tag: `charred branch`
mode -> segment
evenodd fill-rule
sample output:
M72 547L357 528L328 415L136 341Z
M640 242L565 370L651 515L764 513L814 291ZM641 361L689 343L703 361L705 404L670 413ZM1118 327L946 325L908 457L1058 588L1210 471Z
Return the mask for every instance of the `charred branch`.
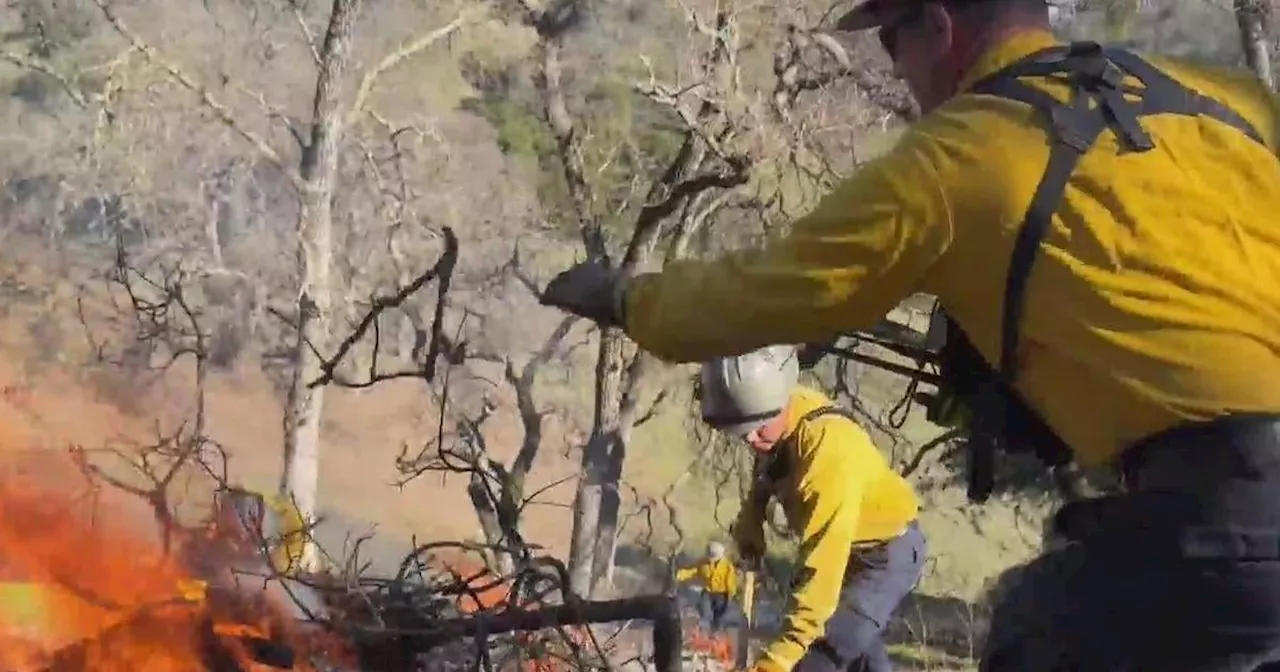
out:
M881 72L855 65L846 46L829 34L788 25L787 38L774 54L773 70L775 77L775 86L772 96L774 114L783 122L791 121L791 111L803 94L824 89L843 80L850 82L873 103L904 119L913 120L918 117L918 110L908 95L893 84L892 78Z
M105 484L146 501L161 531L166 553L172 541L172 532L178 528L173 517L173 490L181 475L193 471L212 479L221 487L228 483L227 456L223 447L207 436L207 391L209 372L209 335L202 323L203 311L191 294L191 284L202 276L186 272L180 264L147 272L134 264L123 244L118 242L115 263L106 276L108 291L116 311L124 314L134 327L131 340L123 349L133 355L108 359L105 344L98 344L82 311L81 318L88 337L103 360L126 368L125 374L136 376L139 368L163 371L185 357L194 361L193 406L190 419L168 433L155 426L156 439L152 443L94 448L75 446L69 450L72 460L92 485ZM125 475L108 468L93 458L105 454L127 467ZM163 353L159 364L152 363L157 352Z
M437 621L422 629L382 629L353 632L361 648L392 656L406 652L423 653L460 638L489 636L521 630L529 631L632 620L649 620L653 622L654 665L659 672L677 672L682 669L680 621L673 599L663 595L612 600L586 601L529 610L511 610L490 615Z
M957 428L949 430L921 445L915 452L911 459L899 468L899 473L904 477L909 477L920 469L927 457L940 447L946 447L963 438L965 433L963 429Z
M389 295L373 297L370 306L350 333L338 345L332 356L322 358L319 368L322 375L308 382L308 387L313 388L331 384L354 388L365 388L386 380L412 377L430 381L435 379L439 359L443 353L448 360L456 357L443 333L444 313L451 281L458 260L459 246L456 235L450 227L443 227L444 251L433 266ZM386 311L400 309L433 281L437 281L435 310L429 334L420 334L412 355L417 365L406 369L390 372L379 371L378 362L380 331L380 318ZM355 346L372 332L374 337L373 355L368 375L362 380L348 380L337 372Z
M493 547L522 547L524 543L519 527L522 513L539 493L527 494L526 482L543 442L543 420L551 412L540 406L535 394L535 383L542 368L560 352L566 337L579 320L575 317L567 317L556 326L538 349L522 363L512 356L452 341L446 346L458 356L451 363L465 365L469 360L502 364L504 382L515 395L515 409L520 419L522 434L519 450L509 467L493 458L483 432L485 424L499 408L488 395L482 400L480 408L469 414L442 403L455 417L455 439L451 446L445 447L442 434L411 458L402 453L398 460L398 466L406 482L429 472L461 473L468 476L468 494L479 517L486 538ZM516 560L508 552L496 552L495 561L501 570L509 571ZM528 282L521 275L517 251L512 260L503 269L523 283Z

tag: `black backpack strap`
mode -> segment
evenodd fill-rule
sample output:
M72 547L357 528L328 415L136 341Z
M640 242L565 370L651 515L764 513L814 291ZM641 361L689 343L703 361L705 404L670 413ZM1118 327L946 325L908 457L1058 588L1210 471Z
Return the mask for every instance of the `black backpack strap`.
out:
M1156 148L1153 140L1140 123L1140 118L1157 114L1210 117L1231 126L1257 142L1263 142L1253 126L1227 106L1187 88L1130 51L1104 48L1094 42L1080 42L1039 51L978 82L969 92L1020 101L1034 107L1048 122L1051 143L1048 161L1017 234L1006 277L1001 323L1001 346L997 374L982 396L983 412L976 414L974 434L987 434L986 441L971 441L969 496L977 502L986 499L993 488L993 451L983 449L983 444L1003 440L1009 403L1023 405L1022 412L1043 423L1015 393L1020 326L1025 305L1026 284L1034 261L1079 160L1090 150L1104 131L1113 130L1124 152L1146 152ZM1053 467L1061 466L1071 460L1071 450L1055 437L1049 446L1037 446L1037 453ZM1048 78L1066 82L1070 93L1065 103L1026 82L1023 78ZM1130 77L1139 82L1137 86L1125 84Z
M801 417L799 424L803 424L823 416L830 415L835 415L843 417L856 423L858 422L857 417L850 411L846 409L834 406L822 406L808 412Z
M1260 134L1248 121L1226 105L1216 100L1189 89L1174 80L1134 53L1120 49L1108 49L1103 51L1114 64L1144 84L1138 116L1165 114L1209 117L1236 129L1260 145L1266 145Z

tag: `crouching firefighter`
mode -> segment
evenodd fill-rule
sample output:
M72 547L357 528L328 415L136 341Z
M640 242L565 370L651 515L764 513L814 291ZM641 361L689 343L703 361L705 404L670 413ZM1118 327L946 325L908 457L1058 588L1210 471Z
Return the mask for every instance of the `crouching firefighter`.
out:
M765 551L764 528L768 503L775 497L784 509L789 526L800 539L800 552L782 629L754 666L761 672L887 671L892 669L881 635L891 616L919 579L926 554L925 540L916 522L918 500L910 485L892 469L861 427L822 394L797 384L798 362L792 347L775 346L736 357L713 359L703 365L700 390L701 415L710 426L745 439L756 455L756 474L750 494L732 528L739 553L746 563L756 565Z
M997 608L981 670L1157 670L1199 672L1263 669L1280 662L1280 368L1280 162L1276 157L1280 102L1251 75L1086 43L1059 44L1048 29L1048 9L1042 0L875 0L854 7L835 27L846 32L873 28L925 113L887 154L861 167L785 233L755 250L736 251L716 260L680 260L656 272L623 277L597 259L578 264L551 280L542 301L625 330L639 345L667 361L686 362L739 354L770 343L826 342L838 333L868 329L913 291L933 294L992 375L976 387L992 404L972 404L979 433L999 434L1008 448L1025 440L1015 434L1033 422L1082 467L1110 467L1122 476L1124 492L1067 506L1059 519L1078 522L1076 542L1037 561Z

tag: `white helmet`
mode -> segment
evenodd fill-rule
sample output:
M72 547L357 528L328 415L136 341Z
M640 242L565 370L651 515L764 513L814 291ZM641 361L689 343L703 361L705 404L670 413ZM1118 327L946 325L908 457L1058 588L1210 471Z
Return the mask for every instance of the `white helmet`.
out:
M719 560L725 557L726 551L725 546L721 543L717 541L711 541L708 546L708 557L712 560Z
M783 345L764 348L738 356L714 359L703 363L701 377L701 411L704 421L716 429L744 437L783 411L798 380L799 364L794 346Z

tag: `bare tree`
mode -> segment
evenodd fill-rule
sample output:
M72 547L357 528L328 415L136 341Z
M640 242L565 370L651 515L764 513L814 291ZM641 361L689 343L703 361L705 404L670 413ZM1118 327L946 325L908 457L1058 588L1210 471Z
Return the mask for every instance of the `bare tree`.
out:
M296 264L299 278L295 320L296 340L293 353L292 378L286 401L284 420L284 467L280 484L280 490L293 497L308 520L314 519L317 511L320 452L320 429L324 387L313 388L307 384L321 375L319 353L327 351L330 342L332 289L330 281L332 262L332 201L335 176L345 120L340 109L340 85L348 64L351 27L358 4L355 0L334 0L327 31L320 49L310 138L303 148L298 174L300 207L297 228ZM302 560L303 567L313 569L317 560L313 544L309 546Z
M1247 65L1268 89L1274 88L1271 57L1271 37L1268 30L1272 4L1267 0L1234 0L1234 10L1239 28L1241 45Z
M273 119L283 120L298 144L299 160L295 167L286 162L286 153L272 146L268 139L243 122L213 90L197 80L133 30L109 0L93 0L112 29L127 41L130 53L135 52L197 98L204 109L253 148L257 155L280 171L296 193L299 205L295 231L296 290L289 322L295 330L284 420L284 467L279 488L296 501L305 517L314 520L318 499L319 436L324 384L333 381L333 371L326 371L326 356L334 342L332 316L333 199L339 157L343 150L345 130L371 114L367 104L380 75L453 34L475 14L469 12L406 43L369 67L351 93L344 93L351 48L351 31L359 6L358 0L333 0L322 41L315 42L300 15L298 19L317 67L309 128L303 134L288 118L264 104L264 111ZM7 53L4 60L56 76L80 104L109 103L107 94L91 102L54 69L37 60ZM303 565L314 567L315 551L309 546ZM211 239L215 260L219 258L217 240Z
M519 448L508 466L493 455L484 434L485 425L501 408L488 393L482 395L478 408L460 410L456 401L451 404L447 379L439 396L443 414L455 416L455 436L451 446L443 446L443 432L411 457L403 452L398 461L401 472L410 480L428 472L448 472L466 474L468 478L468 495L476 512L483 533L493 553L495 568L504 573L512 572L518 561L515 553L528 547L520 530L520 519L525 508L541 492L528 492L527 481L543 443L543 422L549 411L540 404L535 394L535 385L541 369L564 351L564 341L578 320L572 317L561 320L537 350L522 360L482 345L478 347L470 343L453 344L454 363L489 362L501 365L503 383L513 391L522 432Z
M82 325L99 361L107 366L122 366L134 377L145 371L162 371L190 359L194 370L192 409L188 418L171 431L164 431L157 422L154 443L89 448L75 445L70 451L71 457L93 485L108 485L141 498L150 508L160 531L165 552L169 551L173 533L180 528L173 514L180 505L178 488L190 484L191 477L211 480L216 488L227 486L227 452L207 435L207 389L210 353L210 336L202 321L206 314L198 298L191 295L201 276L177 265L148 272L136 267L120 244L114 265L106 277L108 293L119 313L133 327L121 348L97 337L82 314ZM116 464L104 463L102 453L114 457Z
M599 335L591 432L583 453L581 478L575 494L570 560L572 589L582 595L590 595L611 583L621 503L619 488L627 444L635 422L645 411L642 382L651 361L647 355L632 353L621 331L609 329ZM563 46L566 34L582 20L583 4L574 0L557 0L548 3L523 2L521 19L539 34L537 75L546 120L556 140L563 177L583 244L589 257L611 261L603 214L598 205L602 195L593 192L582 157L585 130L575 123L564 86ZM748 159L724 147L703 122L716 115L715 105L708 101L700 111L681 116L688 125L676 156L652 182L635 216L633 232L620 259L612 261L622 273L631 273L648 262L662 233L662 224L693 198L711 189L728 189L746 183ZM733 46L720 37L706 55L705 76L723 83L732 79ZM649 92L674 106L682 102L654 82Z
M746 51L737 12L721 6L707 16L681 5L696 46L685 81L666 85L646 56L639 56L650 72L649 81L636 84L635 92L668 111L678 124L678 149L654 173L636 177L646 184L634 208L601 208L607 198L595 189L583 157L589 131L575 115L565 87L565 45L569 32L583 20L583 4L574 0L523 1L519 17L538 34L536 78L546 121L554 137L572 216L588 256L613 264L621 274L631 274L665 258L676 258L695 252L691 242L730 207L777 212L782 200L780 193L764 194L746 188L768 161L816 164L826 176L833 172L812 145L811 118L794 112L800 96L863 72L851 65L847 47L816 31L791 27L781 39L784 45L775 58L775 81L767 108L757 102L766 97L745 88L741 57ZM646 381L658 365L651 356L637 351L618 330L605 330L599 335L591 432L582 454L581 476L575 496L570 561L573 589L589 595L611 585L621 503L619 488L627 447L636 422L649 413L656 395ZM609 240L605 226L607 213L628 212L630 234L620 246ZM664 255L658 249L664 238L668 244Z
M317 77L310 140L304 147L298 175L301 208L299 213L297 259L299 272L293 376L286 404L284 462L281 490L294 498L306 518L315 518L320 454L320 427L324 388L313 383L325 376L322 356L331 342L331 324L332 210L333 190L344 125L359 120L378 76L408 57L447 37L463 24L461 18L410 43L378 63L363 77L350 108L343 107L340 87L348 62L352 25L358 5L358 0L334 0L327 31L319 51L319 72ZM314 550L309 550L303 561L304 568L314 566Z

